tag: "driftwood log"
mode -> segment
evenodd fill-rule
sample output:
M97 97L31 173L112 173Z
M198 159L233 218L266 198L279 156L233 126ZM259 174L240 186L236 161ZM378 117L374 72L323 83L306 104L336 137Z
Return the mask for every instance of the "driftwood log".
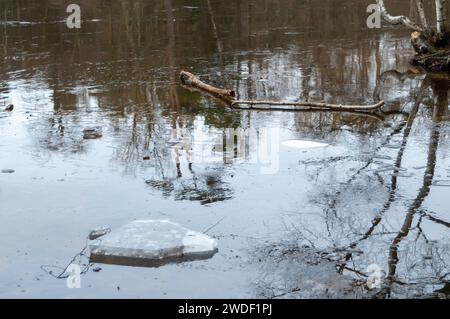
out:
M329 111L341 111L345 112L350 111L355 111L368 112L378 110L386 103L382 100L372 105L352 105L332 104L321 102L292 102L288 101L248 100L238 100L235 91L215 87L211 85L204 83L191 73L182 70L180 74L180 79L185 88L192 90L192 89L209 94L217 98L218 98L232 108L237 109L267 110L280 111L318 110ZM271 107L262 107L261 105L273 106ZM242 105L247 105L247 107L243 107Z

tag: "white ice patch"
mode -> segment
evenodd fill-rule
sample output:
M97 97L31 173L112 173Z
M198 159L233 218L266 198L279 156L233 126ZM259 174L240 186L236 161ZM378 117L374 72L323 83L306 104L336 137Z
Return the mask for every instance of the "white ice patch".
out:
M154 261L160 264L164 264L166 260L170 262L181 260L187 260L209 258L213 256L217 251L217 241L214 239L202 233L190 230L167 220L138 220L132 222L97 239L90 242L89 246L91 253L91 257L106 263L116 263L114 258L120 258L123 265L123 258L133 259L135 261L150 262Z
M288 147L292 148L305 149L321 148L329 146L329 144L316 142L303 140L290 140L282 142L282 145Z

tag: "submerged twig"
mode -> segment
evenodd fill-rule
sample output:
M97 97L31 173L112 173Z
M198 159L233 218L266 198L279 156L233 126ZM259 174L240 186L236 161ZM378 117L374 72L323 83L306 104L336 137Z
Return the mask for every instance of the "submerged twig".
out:
M79 258L80 258L79 263L81 263L81 258L83 257L87 258L87 262L83 266L85 267L80 271L80 275L86 274L89 270L93 264L90 262L90 258L86 253L88 250L88 239L87 237L85 245L81 251L75 255L65 267L62 267L54 265L42 265L40 268L45 272L51 276L57 279L65 279L69 277L70 275L67 270L68 270L70 266L74 264L77 260ZM59 274L54 274L53 270L57 270L60 271Z
M226 216L222 218L214 224L204 231L202 232L205 234L206 234L215 227L223 221L226 217Z

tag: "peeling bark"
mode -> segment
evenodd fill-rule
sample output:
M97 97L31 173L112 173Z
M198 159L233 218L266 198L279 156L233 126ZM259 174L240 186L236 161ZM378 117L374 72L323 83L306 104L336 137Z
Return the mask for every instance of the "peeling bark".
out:
M435 0L436 6L436 13L437 29L438 35L439 37L443 37L445 35L446 31L446 0Z

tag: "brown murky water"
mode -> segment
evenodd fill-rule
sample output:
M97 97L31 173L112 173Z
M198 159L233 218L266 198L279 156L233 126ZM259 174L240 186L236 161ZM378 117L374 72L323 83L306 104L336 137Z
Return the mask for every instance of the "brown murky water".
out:
M0 171L0 216L1 220L0 297L123 297L127 298L228 297L308 298L313 297L443 297L450 278L449 225L450 166L449 77L412 71L407 61L411 54L408 31L389 27L379 30L368 30L365 24L368 1L215 1L170 0L134 1L80 0L83 21L81 30L69 30L64 23L67 2L54 0L0 1L0 107L14 103L14 112L0 112ZM82 276L82 289L67 289L66 280L54 278L83 247L89 230L101 226L117 227L141 218L168 219L219 239L219 252L212 259L155 268L91 265ZM377 116L315 112L278 112L232 111L213 100L179 87L178 72L185 68L211 83L235 89L241 98L324 101L351 104L371 104L377 91L388 103ZM252 130L257 135L257 145L242 144L247 151L243 157L231 148L231 159L212 147L225 138L228 128ZM262 172L266 164L254 159L272 136L276 136L276 170ZM380 289L369 292L363 288L372 264L378 265L384 278ZM326 148L304 149L289 148L283 142L294 139L330 144ZM83 139L85 128L101 128L100 138ZM394 13L409 12L410 1L395 1ZM87 263L82 257L74 262Z

